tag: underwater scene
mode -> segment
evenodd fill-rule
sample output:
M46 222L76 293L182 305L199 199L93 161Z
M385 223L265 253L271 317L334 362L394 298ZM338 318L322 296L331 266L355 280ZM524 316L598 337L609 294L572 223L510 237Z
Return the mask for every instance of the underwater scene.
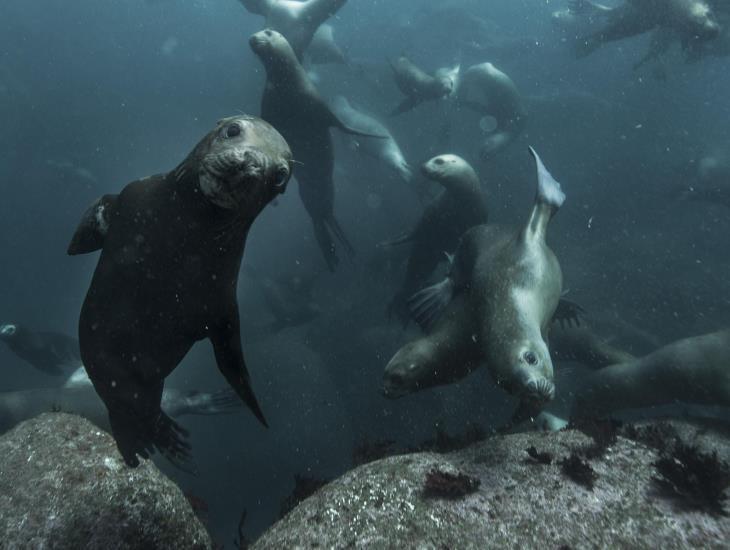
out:
M0 549L553 548L729 548L730 537L730 0L22 0L2 0L0 12Z

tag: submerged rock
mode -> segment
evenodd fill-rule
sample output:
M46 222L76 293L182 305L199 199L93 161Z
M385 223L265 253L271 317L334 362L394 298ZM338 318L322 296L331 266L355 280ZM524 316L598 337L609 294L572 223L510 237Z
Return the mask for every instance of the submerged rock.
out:
M124 463L111 436L79 416L49 412L22 423L0 438L0 546L11 549L30 548L76 549L83 548L175 548L206 549L212 547L209 535L198 520L183 494L175 484L161 474L151 461L143 461L137 469L130 469Z
M252 547L257 550L287 548L569 548L623 547L628 548L721 548L730 540L730 518L681 507L675 500L663 498L656 484L656 462L661 451L621 435L598 453L593 439L573 429L549 434L535 433L497 436L451 454L420 453L391 457L361 466L321 489L266 532ZM698 427L685 422L672 422L666 438L678 436L707 451L716 451L719 460L730 460L730 436L709 426ZM433 471L468 477L476 489L458 498L435 498L424 493L424 484ZM560 462L574 453L589 464L595 475L591 490L566 476ZM551 456L556 460L535 460L534 456Z

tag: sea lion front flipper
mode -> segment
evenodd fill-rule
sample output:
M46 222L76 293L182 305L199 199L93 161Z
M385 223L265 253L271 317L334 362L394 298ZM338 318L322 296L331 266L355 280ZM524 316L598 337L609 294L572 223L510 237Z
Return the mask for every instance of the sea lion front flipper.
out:
M217 364L219 369L230 385L249 408L256 418L266 427L268 426L250 383L250 377L244 359L240 339L240 323L237 309L228 319L222 319L220 326L215 328L211 327L209 337L213 346Z
M567 325L569 327L573 325L580 326L581 322L581 317L586 313L585 309L576 303L566 299L561 298L553 315L552 321L557 322L563 327Z
M453 279L448 277L443 280L414 294L408 301L408 305L413 319L420 326L422 330L427 331L434 325L453 298L455 286Z
M68 255L75 255L89 253L101 249L108 230L111 217L118 195L114 194L108 194L99 198L86 210L82 216L81 221L72 238L67 251Z

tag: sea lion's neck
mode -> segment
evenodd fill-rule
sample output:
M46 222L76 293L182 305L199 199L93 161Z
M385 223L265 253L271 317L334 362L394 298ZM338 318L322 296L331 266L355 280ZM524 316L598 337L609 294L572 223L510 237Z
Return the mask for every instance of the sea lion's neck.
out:
M273 58L268 59L265 65L267 76L267 85L276 88L293 86L298 87L305 79L305 75L302 68L293 51L280 54Z

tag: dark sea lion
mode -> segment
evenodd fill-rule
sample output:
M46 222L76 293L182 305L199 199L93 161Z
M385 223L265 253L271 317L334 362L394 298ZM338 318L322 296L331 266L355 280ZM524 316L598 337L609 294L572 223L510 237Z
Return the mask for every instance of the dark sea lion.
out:
M213 345L217 364L227 381L262 423L266 422L252 390L242 352L236 294L239 269L248 232L259 212L285 188L291 173L292 154L284 139L271 125L257 118L245 115L222 119L175 170L128 184L113 202L99 260L81 311L79 329L82 359L96 390L108 408L112 432L125 462L134 467L138 464L137 454L146 457L156 448L174 462L187 457L181 429L159 408L165 378L173 371L195 342L208 338ZM98 224L85 217L76 233L97 232Z
M6 343L10 350L20 358L29 363L35 368L47 374L56 375L62 374L70 367L77 367L81 362L81 358L78 340L63 334L54 332L35 332L21 325L13 323L0 324L0 340Z
M553 366L547 344L548 328L559 303L562 287L562 273L557 259L546 243L547 225L566 198L560 186L547 171L534 150L530 149L537 164L538 188L533 209L525 226L519 229L482 225L469 230L462 238L455 255L449 276L441 282L415 295L412 300L415 318L429 333L400 349L385 368L384 391L387 397L397 397L409 392L458 380L481 365L485 365L496 383L521 400L513 419L515 423L537 413L555 394Z
M334 15L346 4L347 0L239 0L248 11L265 17L265 27L279 32L286 37L297 57L301 60L305 51L311 43L320 26L328 19Z
M291 46L282 34L270 28L255 34L250 38L250 46L265 66L267 78L262 100L261 116L280 131L290 145L298 165L296 178L299 185L299 194L312 221L316 238L330 270L334 270L339 262L333 236L339 240L348 254L353 254L354 250L334 214L334 187L333 174L334 162L331 136L329 130L333 127L350 134L372 136L352 129L339 120L322 98L297 58Z
M605 17L605 24L598 30L584 37L577 42L576 53L578 57L585 57L606 43L636 36L660 27L674 30L679 34L683 49L690 51L699 44L716 38L721 30L710 5L706 0L627 0L622 4L610 10Z
M460 69L458 65L452 68L440 68L432 75L425 72L404 56L400 56L395 62L391 62L395 82L402 94L407 97L391 112L391 116L397 115L410 111L423 102L441 99L450 95L454 90Z
M447 154L437 156L426 162L422 167L422 172L425 177L443 186L443 191L433 202L426 207L421 218L413 229L397 239L381 244L381 246L393 246L403 244L410 244L411 248L404 280L389 306L389 311L397 315L405 323L408 317L407 299L423 286L441 261L447 258L444 253L455 250L461 236L472 227L487 223L488 215L485 198L480 186L479 177L469 163L457 155Z
M727 329L706 335L683 339L663 347L644 357L604 368L591 374L585 387L580 390L572 407L571 418L603 417L622 410L672 404L676 402L710 405L730 406L730 330Z
M58 388L44 388L0 393L0 434L5 433L19 423L46 412L57 411L77 414L86 418L103 430L110 431L109 417L103 401L99 397L88 378L75 377L74 382ZM183 391L169 388L162 392L162 408L170 417L175 418L185 415L216 415L235 412L241 408L240 400L232 390L224 390L215 392Z
M480 148L480 153L483 158L491 156L513 141L524 129L527 119L527 111L517 88L509 76L490 63L482 63L471 67L460 78L456 93L457 103L475 111L482 116L492 117L496 122L495 128L489 131Z

